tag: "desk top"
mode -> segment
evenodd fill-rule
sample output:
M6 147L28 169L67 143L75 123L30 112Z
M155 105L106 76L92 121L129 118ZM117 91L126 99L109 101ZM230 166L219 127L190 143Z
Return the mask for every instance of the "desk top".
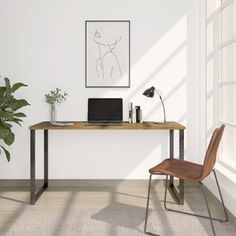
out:
M80 121L70 121L74 123L75 124L71 125L59 126L50 124L50 123L45 121L31 126L30 125L29 129L34 130L184 130L185 128L184 126L176 122L171 121L166 123L167 124L150 122L136 123L132 123L124 122L120 125L97 125L85 124L88 122Z

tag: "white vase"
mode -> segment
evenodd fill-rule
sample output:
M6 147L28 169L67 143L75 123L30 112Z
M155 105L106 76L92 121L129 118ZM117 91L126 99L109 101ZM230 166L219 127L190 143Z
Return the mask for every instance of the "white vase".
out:
M51 105L50 116L50 121L51 123L56 122L57 119L56 114L56 105L54 104Z

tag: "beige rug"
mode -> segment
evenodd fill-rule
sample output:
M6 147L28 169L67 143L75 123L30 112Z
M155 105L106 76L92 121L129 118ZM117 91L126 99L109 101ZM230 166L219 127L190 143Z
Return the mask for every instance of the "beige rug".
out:
M39 211L33 207L27 207L24 211L11 227L4 235L13 236L73 236L77 235L84 236L139 236L144 235L143 232L145 209L141 207L118 203L114 203L101 210L77 211L70 209L69 212L44 210ZM188 235L195 236L200 236L211 235L211 231L209 221L189 216L179 215L161 210L157 211L151 210L149 218L148 230L160 235L175 236L183 236ZM226 225L228 224L221 224L216 222L215 224L218 235L225 235L225 227L228 227L228 231L227 235L236 235L236 227Z
M93 181L65 182L65 187L61 187L63 181L58 181L45 192L33 207L29 205L29 194L28 189L12 191L11 188L0 191L0 235L13 236L122 236L143 236L147 188L147 181ZM203 236L212 235L210 224L208 220L181 214L165 211L163 205L163 200L164 190L162 181L155 181L153 185L152 197L150 203L151 210L149 215L148 230L159 235L170 236ZM203 198L196 185L186 185L185 200L185 204L182 206L174 204L169 193L168 196L169 207L175 207L200 214L206 214L206 209ZM215 222L217 236L236 236L236 220L231 215L229 223L223 223ZM209 194L211 208L214 215L218 217L223 213L218 201Z

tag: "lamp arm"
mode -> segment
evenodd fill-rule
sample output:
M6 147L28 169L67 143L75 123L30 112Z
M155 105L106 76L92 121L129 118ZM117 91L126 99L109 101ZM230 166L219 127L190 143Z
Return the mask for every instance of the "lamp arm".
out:
M161 95L159 95L159 97L161 101L163 109L164 117L164 123L166 123L166 113L164 103Z
M155 93L158 94L159 97L161 101L163 110L164 118L164 123L166 123L166 113L164 103L162 98L162 94L160 90L155 89Z
M156 89L155 88L155 93L160 97L162 97L162 94L160 90Z

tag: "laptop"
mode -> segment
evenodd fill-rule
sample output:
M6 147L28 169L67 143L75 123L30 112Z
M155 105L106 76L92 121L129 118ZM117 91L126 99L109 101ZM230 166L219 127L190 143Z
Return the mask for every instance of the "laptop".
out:
M88 124L109 125L114 125L116 124L120 126L123 120L123 99L121 98L89 98L88 101Z

